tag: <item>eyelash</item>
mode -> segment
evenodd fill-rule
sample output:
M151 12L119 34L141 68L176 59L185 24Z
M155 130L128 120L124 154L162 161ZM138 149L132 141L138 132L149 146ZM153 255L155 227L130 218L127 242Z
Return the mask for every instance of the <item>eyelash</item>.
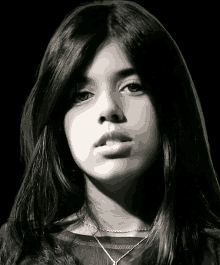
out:
M126 87L133 86L140 88L141 89L138 89L143 91L142 86L138 83L133 83L135 82L128 84L124 87L120 90L122 90L126 88ZM82 94L89 93L91 94L91 92L85 91L83 92L78 92L76 95L76 99L77 97L77 96ZM83 102L88 100L83 100L85 101L80 101ZM134 91L133 93L135 93Z

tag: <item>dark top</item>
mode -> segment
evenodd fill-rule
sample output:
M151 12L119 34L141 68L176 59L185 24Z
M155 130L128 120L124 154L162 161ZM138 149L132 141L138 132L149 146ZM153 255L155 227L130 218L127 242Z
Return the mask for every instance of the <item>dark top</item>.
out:
M112 265L113 263L111 260L101 247L93 236L82 235L73 233L68 231L64 231L59 234L55 235L56 239L60 247L68 245L68 243L71 243L71 247L69 250L68 255L69 257L74 256L74 260L78 259L78 262L74 262L69 258L65 259L62 255L58 257L54 263L46 262L46 259L41 258L41 263L38 259L38 262L33 262L33 259L27 259L21 263L22 265L33 264L43 265L47 264L56 265L60 264L71 265L75 264L90 265ZM112 259L116 261L143 239L138 237L97 237L112 258ZM205 229L205 233L207 234L207 243L205 255L203 263L200 265L220 265L220 230ZM141 257L136 257L139 251L146 241L145 240L137 246L129 253L122 258L118 263L118 265L135 265L139 264ZM0 265L12 265L16 263L12 260L16 260L16 249L14 248L9 250L11 261L7 263L5 255L1 253L0 257ZM2 247L2 242L5 242L6 238L5 227L7 226L3 225L0 230L0 241ZM47 259L51 261L48 255Z

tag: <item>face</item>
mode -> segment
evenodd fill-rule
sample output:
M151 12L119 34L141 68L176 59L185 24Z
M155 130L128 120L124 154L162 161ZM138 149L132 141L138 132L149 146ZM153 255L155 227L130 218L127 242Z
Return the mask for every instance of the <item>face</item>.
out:
M87 80L80 89L73 107L66 113L64 121L64 128L67 139L73 158L78 166L83 171L85 176L89 176L101 182L116 184L121 181L131 178L135 178L143 174L151 165L154 160L159 144L159 133L157 127L157 122L155 112L149 97L143 88L139 77L135 72L127 71L127 74L120 74L126 69L133 69L125 54L114 41L101 46L92 63L87 69L85 73ZM129 146L126 147L127 152L117 155L107 155L94 146L98 139L105 133L111 131L124 132L133 139Z

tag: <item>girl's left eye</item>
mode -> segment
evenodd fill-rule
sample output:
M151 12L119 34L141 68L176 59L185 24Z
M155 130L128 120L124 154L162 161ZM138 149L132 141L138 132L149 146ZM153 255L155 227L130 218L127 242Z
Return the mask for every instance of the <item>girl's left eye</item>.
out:
M141 85L137 83L129 83L131 84L127 84L125 87L124 86L122 90L126 89L124 88L129 88L129 90L134 90L132 89L138 90L142 90L143 92L143 89ZM136 91L132 91L132 93L138 92Z

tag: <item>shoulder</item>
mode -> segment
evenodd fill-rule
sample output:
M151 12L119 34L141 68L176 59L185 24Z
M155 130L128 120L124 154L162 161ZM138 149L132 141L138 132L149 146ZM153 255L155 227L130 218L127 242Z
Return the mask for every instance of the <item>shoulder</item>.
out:
M14 263L18 256L19 250L18 246L15 244L9 235L8 230L8 224L6 223L2 225L0 229L0 264L14 264Z
M20 261L19 265L45 265L50 264L57 265L64 264L62 265L76 264L71 256L66 253L65 246L70 244L72 240L71 239L72 234L70 232L69 234L64 232L65 233L54 234L53 236L57 238L56 242L58 243L57 248L54 249L48 248L48 245L42 244L42 249L37 256L30 255L26 256ZM17 246L10 236L8 223L1 225L0 232L0 265L15 265L19 258L20 254L20 249L18 245Z
M208 237L212 237L214 240L214 238L218 240L220 240L220 229L216 229L206 228L205 227L204 232Z
M8 224L7 223L3 224L0 228L0 240L1 250L2 248L6 243L7 242L8 244L6 245L9 245L11 241L10 239L9 241L8 230Z
M0 238L6 237L5 236L6 231L7 223L3 224L0 228Z
M220 264L220 229L217 229L205 228L204 231L203 231L206 237L206 249L204 259L204 263L202 264Z

